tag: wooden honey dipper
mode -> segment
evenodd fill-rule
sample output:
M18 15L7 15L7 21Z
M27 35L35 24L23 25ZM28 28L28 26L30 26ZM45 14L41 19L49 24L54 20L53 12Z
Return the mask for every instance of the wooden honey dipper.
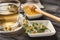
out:
M30 9L32 9L33 12L33 10L38 12L44 15L57 21L60 22L60 17L55 16L51 14L41 10L37 10L35 6L31 6Z

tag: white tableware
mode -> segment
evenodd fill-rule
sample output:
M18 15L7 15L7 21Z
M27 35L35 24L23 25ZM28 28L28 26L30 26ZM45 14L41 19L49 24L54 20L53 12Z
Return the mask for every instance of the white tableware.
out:
M32 5L36 6L39 11L41 9L35 4L31 4L27 3L25 4L24 4L21 6L24 11L26 16L30 19L38 18L42 16L42 14L38 14L32 15L28 15L28 12L27 14L23 8L28 5L31 6Z
M49 30L46 31L41 33L35 33L34 35L33 33L27 33L30 37L43 37L43 36L51 36L54 35L56 32L53 25L52 24L51 21L48 20L37 20L37 21L29 21L31 24L33 22L41 23L46 26ZM50 31L49 31L50 30Z

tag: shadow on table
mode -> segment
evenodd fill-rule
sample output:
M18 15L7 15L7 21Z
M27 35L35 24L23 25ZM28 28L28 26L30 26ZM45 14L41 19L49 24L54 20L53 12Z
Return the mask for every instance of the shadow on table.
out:
M32 40L58 40L57 36L55 35L51 36L45 37L41 37L29 38Z

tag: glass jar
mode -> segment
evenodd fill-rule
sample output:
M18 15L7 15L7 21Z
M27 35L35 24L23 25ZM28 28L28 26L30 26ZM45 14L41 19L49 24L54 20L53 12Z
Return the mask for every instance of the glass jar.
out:
M11 30L13 28L14 29L14 26L16 29L15 25L18 26L19 22L18 22L19 14L20 14L20 2L18 0L0 0L0 27L3 27L3 29L4 31L8 31ZM18 22L18 23L17 22ZM17 24L17 25L16 24Z

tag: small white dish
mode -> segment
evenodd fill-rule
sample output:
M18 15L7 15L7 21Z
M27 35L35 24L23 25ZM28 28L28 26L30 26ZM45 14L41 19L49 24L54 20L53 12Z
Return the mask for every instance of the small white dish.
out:
M36 7L39 11L40 9L36 4L32 4L26 3L27 4L23 4L21 7L24 11L26 16L30 19L38 18L42 16L42 14L38 14L32 15L28 15L28 12L27 14L23 8L26 6L31 6L32 5L36 6Z
M42 33L34 33L36 34L30 33L26 33L31 37L40 37L47 36L51 36L55 34L56 32L52 24L49 20L39 20L41 21L37 20L39 21L29 21L30 23L34 22L41 23L47 27L50 31L46 31Z

